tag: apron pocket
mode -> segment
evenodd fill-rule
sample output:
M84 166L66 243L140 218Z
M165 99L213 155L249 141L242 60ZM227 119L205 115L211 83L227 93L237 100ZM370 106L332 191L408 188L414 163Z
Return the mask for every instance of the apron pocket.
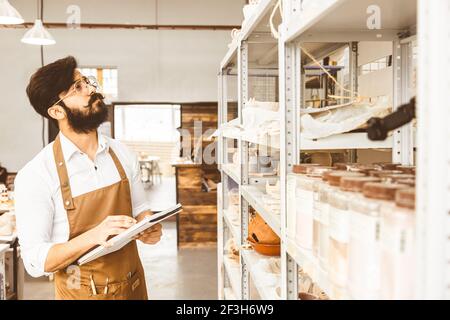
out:
M108 284L108 290L105 294L105 285L96 285L96 295L94 295L91 285L85 283L81 284L81 288L71 295L65 294L65 298L68 299L95 300L146 300L147 298L144 274L138 271L136 271L126 280L118 282L112 282Z
M144 278L142 273L136 271L132 275L128 280L124 282L117 292L116 299L131 300L139 300L146 299L146 291Z
M92 289L89 285L87 289L89 293L88 295L88 299L91 300L113 300L122 299L120 296L122 289L127 283L127 281L121 281L123 282L109 283L108 286L108 290L106 294L105 292L104 294L105 286L98 286L97 284L96 288L97 294L95 295L93 294Z

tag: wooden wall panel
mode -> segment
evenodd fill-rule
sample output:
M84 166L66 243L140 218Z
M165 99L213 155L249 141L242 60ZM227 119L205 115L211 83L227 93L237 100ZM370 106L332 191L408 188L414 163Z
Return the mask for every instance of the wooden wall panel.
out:
M208 165L204 163L192 166L176 166L177 184L177 201L183 205L183 211L178 217L178 240L179 246L198 246L198 245L215 243L217 239L217 194L215 191L211 192L206 192L202 191L202 178L207 178L220 183L220 175L216 164ZM204 134L202 144L203 150L213 142L205 139L207 130L216 130L218 117L217 114L217 103L201 103L197 104L181 104L181 129L190 131L190 142L191 148L194 152L194 131L194 121L202 121L202 133Z

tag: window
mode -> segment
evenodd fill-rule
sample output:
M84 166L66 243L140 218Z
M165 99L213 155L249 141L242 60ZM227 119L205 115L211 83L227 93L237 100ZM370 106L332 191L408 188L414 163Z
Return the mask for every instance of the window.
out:
M114 113L114 129L115 137L120 140L125 141L156 142L178 142L181 136L177 130L180 126L181 118L180 105L150 105L116 105Z
M376 71L385 69L391 66L392 66L392 55L390 55L363 65L359 67L359 75L365 75Z
M82 67L78 70L85 76L94 76L98 81L102 89L103 94L104 94L107 101L112 101L118 99L118 72L117 68L90 67Z

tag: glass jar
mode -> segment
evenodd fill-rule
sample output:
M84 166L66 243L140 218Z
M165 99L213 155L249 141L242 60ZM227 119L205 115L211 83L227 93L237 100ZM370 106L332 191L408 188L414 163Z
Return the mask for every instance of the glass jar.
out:
M328 266L328 259L329 237L329 211L328 196L329 190L333 188L328 183L328 177L331 173L337 171L331 171L323 173L322 180L315 185L314 218L317 222L318 226L317 225L318 232L314 236L314 243L316 243L317 249L317 254L320 266L323 270L327 270Z
M295 197L296 201L296 221L295 242L301 247L308 250L312 250L313 235L313 191L314 183L319 179L310 177L305 174L301 174L296 176L296 193Z
M348 204L347 193L340 191L340 182L343 177L364 177L364 174L355 172L343 171L329 174L328 178L328 182L330 186L327 193L327 199L329 206L329 214L328 218L329 224L328 262L328 268L330 279L334 285L341 287L345 287L347 281L348 257L348 244L350 236L350 217L348 211Z
M408 188L404 185L383 183L366 183L363 187L363 198L353 198L349 205L351 217L351 232L349 250L349 291L352 298L357 299L379 299L381 286L381 271L380 258L381 252L380 219L380 210L383 205L393 204L397 190Z
M317 164L300 164L294 166L293 170L295 174L289 175L287 183L287 193L288 199L287 206L287 234L291 239L295 239L296 243L305 248L312 249L312 212L313 190L313 185L315 178L309 177L307 175L307 169L315 167L321 167ZM309 214L310 220L308 217Z
M320 263L322 255L326 254L327 250L328 238L328 231L329 223L328 218L329 214L328 212L329 208L327 200L327 196L329 185L324 181L322 180L317 182L314 186L313 223L313 255L318 258ZM325 262L325 258L323 262Z
M415 188L409 188L397 191L395 205L386 205L381 207L381 268L382 275L381 286L381 299L414 299L415 279L415 208Z
M287 225L287 234L290 239L295 239L297 224L297 177L300 175L306 177L307 169L313 167L319 167L319 164L305 163L294 165L293 172L295 173L287 176L287 187L286 191L287 195L287 215L286 219Z
M313 215L312 246L313 254L317 259L319 255L320 237L320 228L322 217L322 212L326 204L323 198L320 198L319 190L321 189L328 184L322 180L324 174L333 170L333 167L320 166L318 167L314 167L308 168L307 173L308 176L316 178L313 184Z
M319 166L308 166L306 169L306 174L301 174L297 175L296 184L296 234L295 239L297 244L304 249L311 250L313 249L314 211L314 191L317 184L322 182L322 177L324 173L331 170L331 167Z

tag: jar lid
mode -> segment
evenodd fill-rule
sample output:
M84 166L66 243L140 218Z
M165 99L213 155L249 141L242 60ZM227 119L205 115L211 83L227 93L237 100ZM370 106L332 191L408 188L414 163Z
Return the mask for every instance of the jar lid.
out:
M382 177L387 179L397 184L398 180L406 180L411 179L415 180L415 175L409 174L394 174L390 175L387 175Z
M298 164L293 166L293 173L298 174L306 174L308 168L316 166L321 166L318 164Z
M325 173L334 169L333 167L323 166L312 166L308 168L307 167L306 173L309 177L313 177L322 178L324 174Z
M375 171L376 169L376 167L372 165L356 165L349 168L349 171L354 172L358 172L362 173L368 176L370 171Z
M395 201L397 206L411 209L415 209L415 197L416 191L415 193L415 188L410 188L406 189L398 190L396 193Z
M356 172L342 171L335 171L331 173L330 173L327 178L327 182L332 186L339 186L340 184L341 178L346 177L364 177L364 174Z
M343 171L338 171L335 167L334 169L326 172L322 175L322 179L324 182L328 182L329 176L333 173L337 172L341 172Z
M341 171L345 171L349 170L349 168L356 165L356 163L335 163L334 166L337 170Z
M396 170L397 166L402 165L399 163L381 162L377 163L372 164L378 168L376 169L383 170Z
M340 189L344 191L357 192L361 192L365 184L368 183L380 182L380 179L375 177L342 177L340 183Z
M396 170L371 170L373 171L369 171L369 175L375 177L384 178L387 176L397 174L402 174L402 171Z
M406 185L386 183L366 183L363 188L363 193L365 197L375 199L391 201L394 201L396 192L398 190L408 188Z
M414 179L400 179L396 181L396 183L401 184L407 185L407 186L411 187L415 187L416 183L416 180Z
M415 174L416 170L416 166L405 166L401 165L403 166L399 166L395 169L398 170L399 170L406 174Z

